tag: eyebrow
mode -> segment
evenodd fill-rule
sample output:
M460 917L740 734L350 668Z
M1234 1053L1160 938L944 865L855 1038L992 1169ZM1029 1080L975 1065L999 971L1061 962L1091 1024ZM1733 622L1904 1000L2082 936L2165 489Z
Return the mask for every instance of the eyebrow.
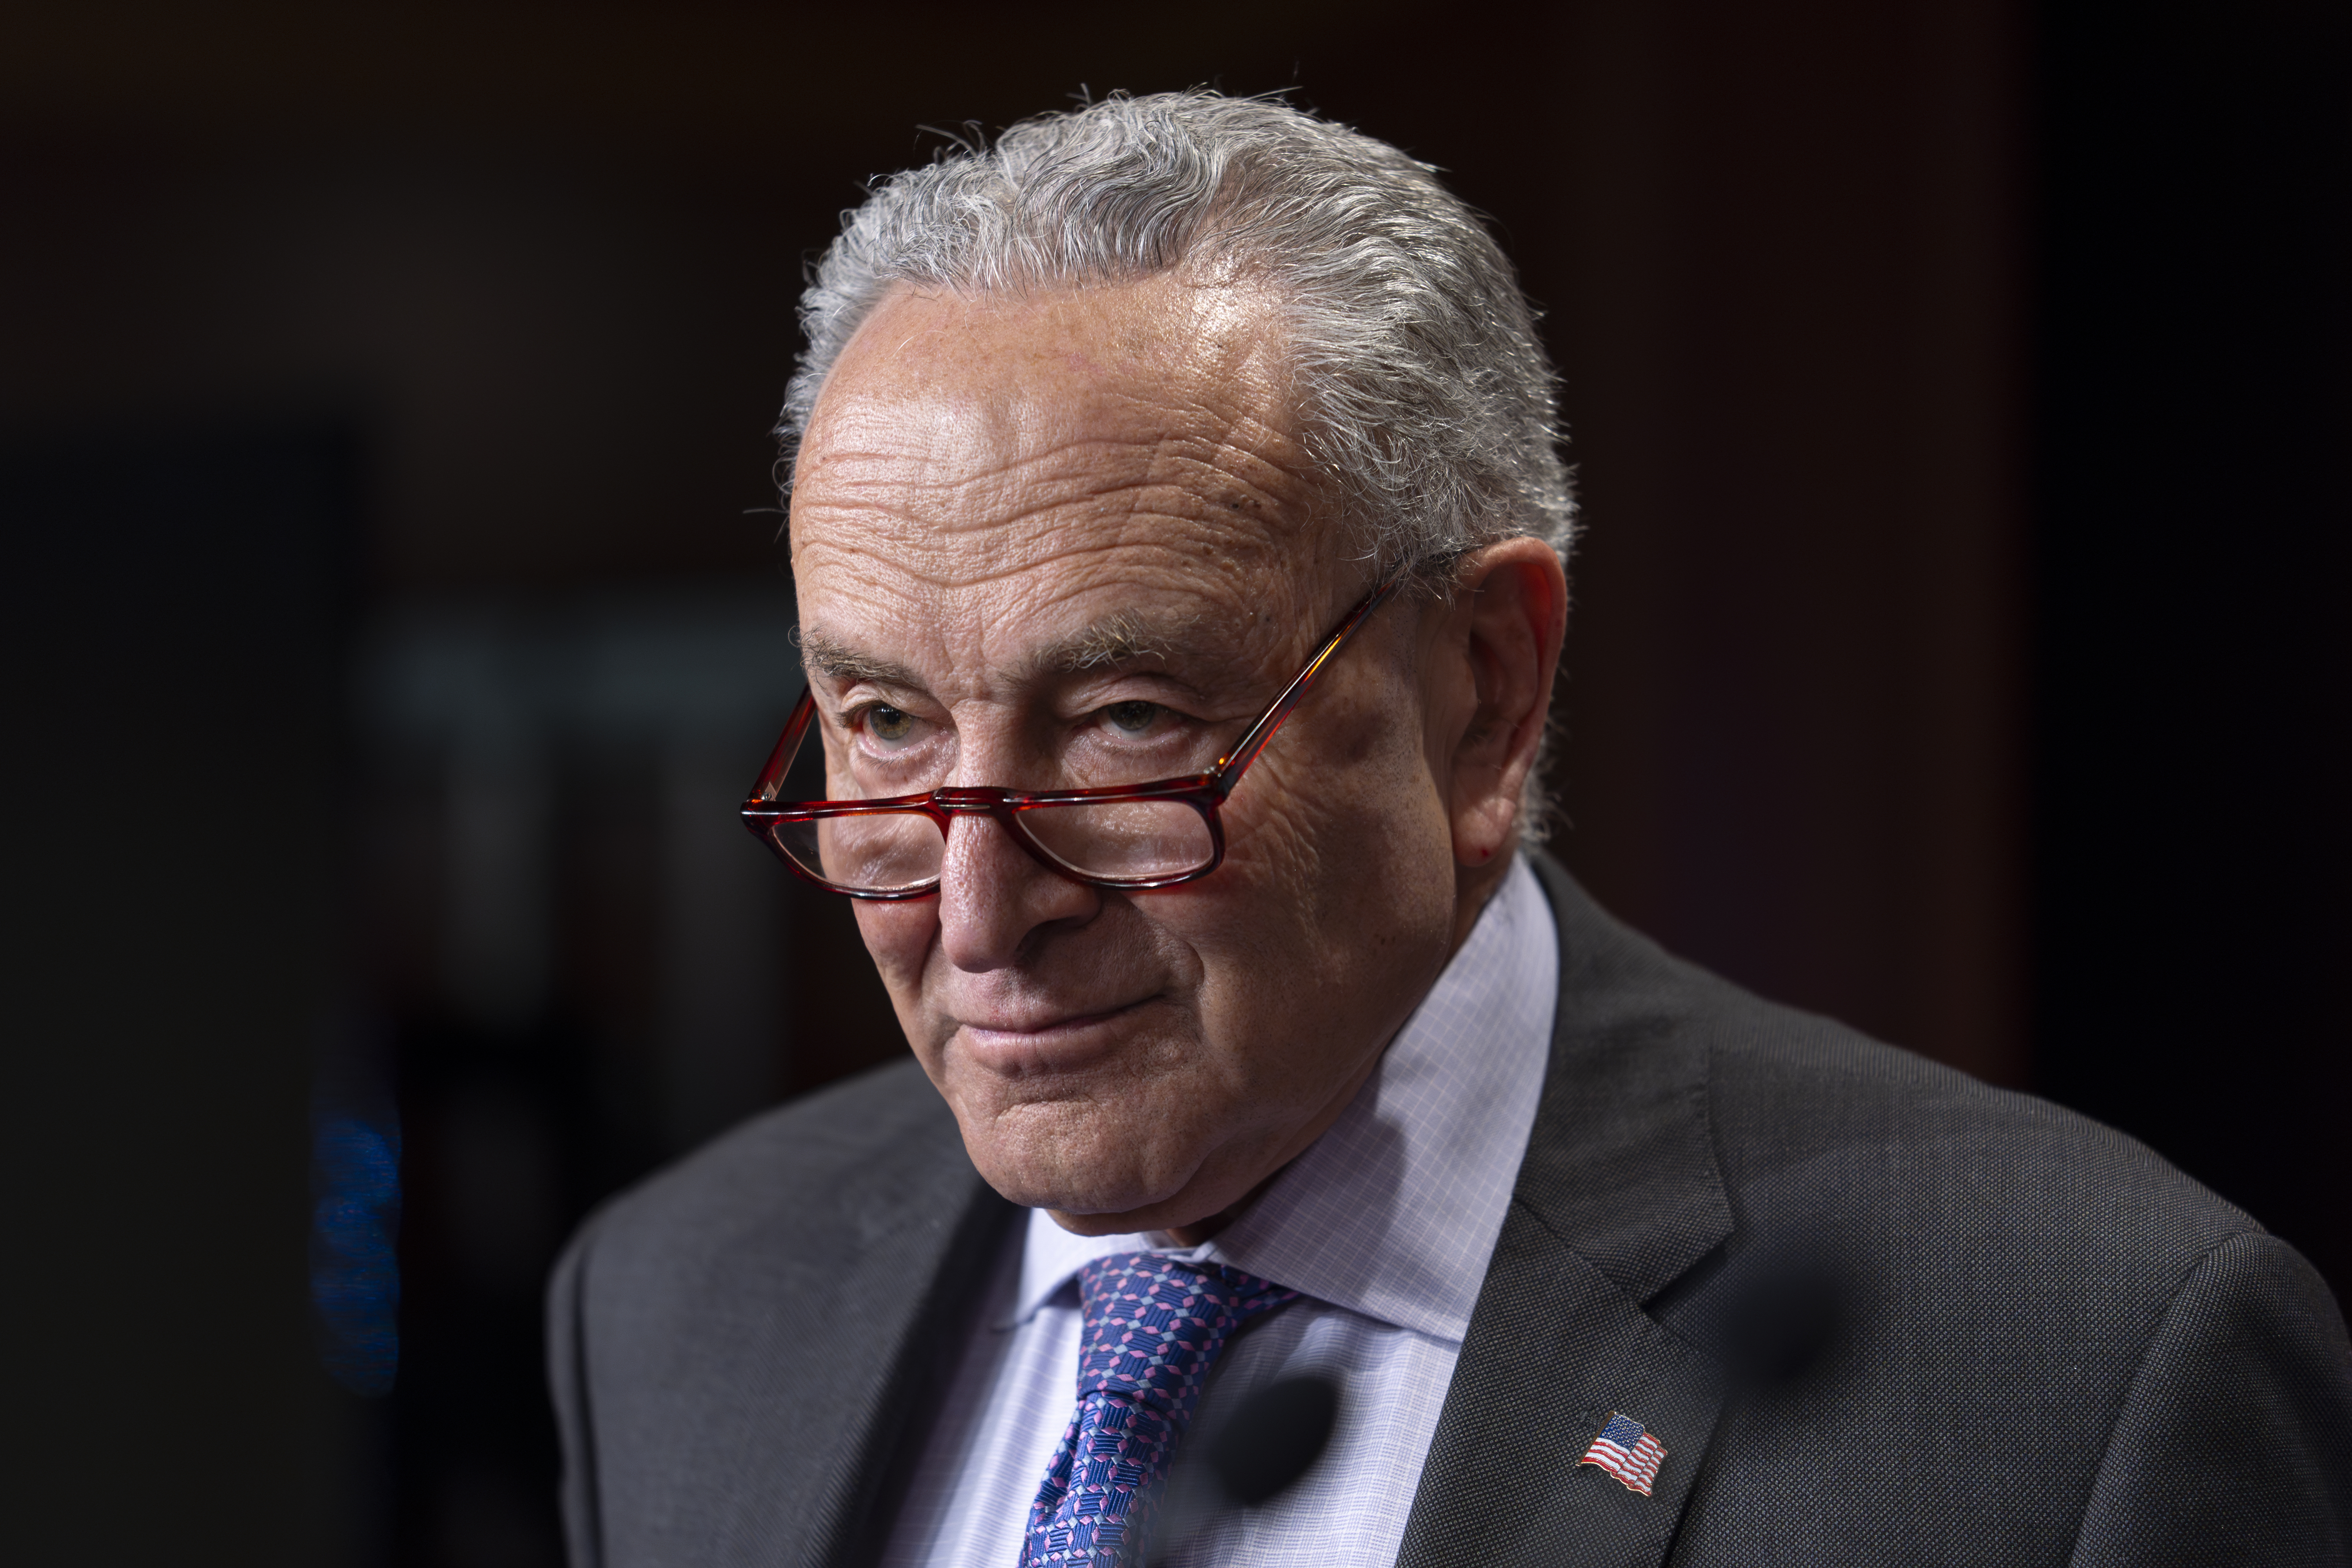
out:
M1056 674L1069 675L1149 663L1166 665L1194 650L1201 618L1196 615L1154 617L1124 609L1037 650L1027 662L1034 668Z
M801 647L804 669L845 683L866 681L920 691L927 689L926 682L908 667L866 654L832 638L820 630L796 630L793 638Z
M1044 646L1023 661L1034 672L1067 676L1146 665L1171 666L1182 658L1229 659L1232 651L1212 644L1199 634L1202 618L1197 615L1150 616L1124 609ZM856 648L816 629L801 629L794 633L806 670L843 683L866 681L919 691L929 690L927 680L909 667Z

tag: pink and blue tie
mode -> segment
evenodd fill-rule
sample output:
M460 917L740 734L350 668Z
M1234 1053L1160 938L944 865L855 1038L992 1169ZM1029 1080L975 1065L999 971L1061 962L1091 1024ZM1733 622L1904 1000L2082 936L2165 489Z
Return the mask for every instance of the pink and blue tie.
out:
M1076 1411L1029 1514L1020 1568L1085 1564L1092 1568L1132 1568L1176 1446L1192 1419L1209 1370L1234 1333L1254 1317L1298 1299L1297 1294L1226 1266L1193 1264L1151 1253L1131 1253L1095 1259L1079 1271L1084 1322Z

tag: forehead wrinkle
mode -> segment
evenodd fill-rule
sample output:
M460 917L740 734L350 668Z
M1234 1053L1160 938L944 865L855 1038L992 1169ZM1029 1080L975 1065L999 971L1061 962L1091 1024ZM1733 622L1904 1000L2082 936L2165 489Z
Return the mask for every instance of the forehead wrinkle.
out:
M1197 398L1157 408L1161 419L1135 421L1126 432L1069 432L1049 440L1033 425L1024 450L981 455L962 441L928 442L905 415L924 413L920 399L898 410L900 420L858 419L855 446L816 442L794 495L794 511L803 520L849 524L845 532L887 538L892 543L922 552L928 541L1029 533L1015 550L1033 558L1067 550L1073 531L1108 526L1126 543L1259 552L1297 529L1313 530L1321 519L1320 491L1279 428L1241 407ZM1202 540L1202 524L1219 537Z
M1016 542L1022 548L942 549L935 538L828 539L795 544L794 570L807 578L823 566L856 576L862 562L881 569L873 574L928 591L915 595L898 591L885 599L919 598L928 607L918 613L933 617L948 615L953 604L946 595L1023 583L1043 568L1061 568L1057 596L1105 584L1179 578L1196 570L1201 552L1223 542L1198 528L1181 533L1139 539L1123 535L1070 539L1063 529L1039 529ZM1215 578L1230 577L1231 563L1220 559Z
M1175 489L1211 507L1228 502L1236 490L1270 506L1272 516L1305 522L1318 510L1323 499L1314 472L1302 450L1280 430L1245 411L1195 405L1201 421L1139 434L1130 443L1141 473L1135 485Z
M969 532L1031 521L1061 509L1077 509L1082 521L1087 509L1108 503L1120 512L1152 512L1169 518L1213 516L1227 510L1236 498L1246 498L1277 517L1295 508L1295 501L1244 470L1247 455L1234 446L1190 434L1170 434L1150 440L1070 442L1048 453L1028 454L995 471L907 485L905 500L891 510L913 521L927 512L942 531Z
M1041 544L1055 554L1072 543L1071 534L1111 523L1128 543L1194 544L1203 524L1225 535L1244 518L1255 543L1285 521L1286 502L1213 460L1181 448L1175 451L1135 452L1122 473L1090 471L1052 476L994 474L932 483L885 482L838 484L794 497L800 521L845 524L844 534L921 549L925 541L1024 532L1033 552ZM1163 541L1127 526L1145 518L1169 536Z
M1048 570L1074 585L1132 581L1140 574L1160 580L1230 584L1254 568L1286 568L1292 560L1286 535L1251 507L1197 503L1167 512L1148 489L1099 498L1084 506L1043 507L1003 526L943 527L901 513L834 505L801 497L791 531L794 572L845 573L851 580L907 584L921 596L1006 582L1034 571Z
M1003 421L993 439L970 427L971 420L929 398L858 396L811 434L799 484L860 489L874 485L951 496L995 484L1031 482L1038 476L1099 488L1157 469L1164 454L1178 448L1214 474L1269 490L1297 489L1278 499L1293 504L1312 500L1312 468L1280 414L1251 407L1249 399L1201 395L1181 386L1164 385L1154 395L1125 389L1101 396L1095 418L1062 401Z

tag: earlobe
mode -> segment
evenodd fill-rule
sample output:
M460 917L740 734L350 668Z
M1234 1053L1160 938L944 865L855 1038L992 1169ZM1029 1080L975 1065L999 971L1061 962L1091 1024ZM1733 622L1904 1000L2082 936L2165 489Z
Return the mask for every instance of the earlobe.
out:
M1475 689L1474 709L1454 752L1450 803L1456 864L1471 871L1507 857L1517 842L1523 785L1537 759L1566 624L1566 576L1556 553L1539 539L1517 538L1485 548L1465 561L1460 589L1466 625L1465 652Z

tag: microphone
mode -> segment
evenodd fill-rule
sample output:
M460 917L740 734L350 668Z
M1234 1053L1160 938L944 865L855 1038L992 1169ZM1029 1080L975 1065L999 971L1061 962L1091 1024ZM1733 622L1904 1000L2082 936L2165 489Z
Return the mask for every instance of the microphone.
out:
M1254 1392L1207 1433L1199 1455L1171 1476L1171 1494L1150 1563L1159 1568L1223 1509L1260 1507L1284 1492L1307 1471L1328 1446L1342 1401L1342 1387L1335 1376L1309 1373L1280 1379Z
M1334 1378L1310 1374L1278 1380L1255 1392L1211 1435L1202 1459L1229 1504L1253 1508L1270 1500L1303 1476L1327 1447L1338 1415L1341 1390Z
M1851 1290L1841 1271L1822 1258L1801 1255L1782 1258L1750 1279L1735 1299L1722 1337L1721 1354L1738 1389L1749 1394L1772 1394L1790 1390L1811 1378L1830 1358L1847 1325Z

